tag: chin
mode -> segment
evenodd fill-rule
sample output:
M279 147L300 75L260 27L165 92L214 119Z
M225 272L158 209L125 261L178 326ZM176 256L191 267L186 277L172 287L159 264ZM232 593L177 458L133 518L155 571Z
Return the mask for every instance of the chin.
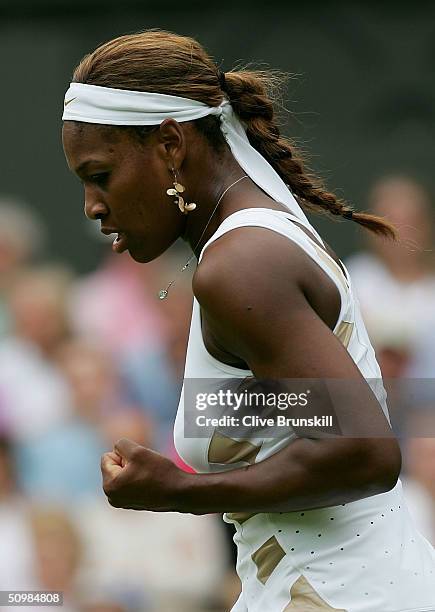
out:
M142 251L138 249L128 248L128 252L133 260L139 263L148 263L156 259L161 253L151 253Z
M139 254L134 252L129 251L130 257L135 261L139 263L148 263L152 261L156 258L154 257L149 257L143 254Z
M127 244L127 249L132 259L139 263L148 263L153 261L159 257L168 250L172 243L158 242L150 243L150 241L145 239L140 239L136 236L134 239L130 238Z

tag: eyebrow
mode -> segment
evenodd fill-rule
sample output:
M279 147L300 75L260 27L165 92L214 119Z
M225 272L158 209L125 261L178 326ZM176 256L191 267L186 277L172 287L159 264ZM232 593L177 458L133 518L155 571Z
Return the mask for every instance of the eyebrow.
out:
M76 174L80 174L84 172L89 165L93 163L98 164L104 163L104 161L103 160L93 159L88 159L75 168L74 171Z

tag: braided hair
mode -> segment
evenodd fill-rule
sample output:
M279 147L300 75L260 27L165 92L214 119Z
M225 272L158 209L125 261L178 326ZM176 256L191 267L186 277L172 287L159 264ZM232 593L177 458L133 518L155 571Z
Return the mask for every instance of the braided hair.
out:
M334 216L352 220L378 234L391 238L396 238L396 232L389 223L374 215L355 211L345 202L323 187L322 182L305 169L304 161L291 139L282 135L276 121L275 105L269 91L272 76L269 72L245 70L225 73L225 92L239 118L245 123L250 142L268 161L288 186L301 204L313 211L322 211Z

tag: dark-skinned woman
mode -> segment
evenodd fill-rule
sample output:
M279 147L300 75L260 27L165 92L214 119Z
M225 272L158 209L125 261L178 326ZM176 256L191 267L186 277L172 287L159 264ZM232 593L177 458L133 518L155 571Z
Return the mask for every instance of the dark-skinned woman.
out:
M150 262L181 237L190 245L198 263L193 280L194 301L185 370L185 383L174 428L174 440L180 456L197 471L193 474L182 471L167 458L123 438L101 459L105 491L112 506L139 510L172 511L200 514L221 512L236 527L237 569L243 588L232 612L403 612L435 610L435 552L416 530L408 514L398 477L401 465L399 447L391 431L380 370L364 326L348 273L306 218L303 206L350 220L386 237L394 237L394 230L383 219L352 210L308 176L291 142L280 135L269 93L270 76L265 72L233 71L223 74L195 40L166 32L150 31L111 40L84 58L75 71L65 98L63 140L68 164L84 183L86 216L101 222L101 232L117 234L112 247L117 252L127 251L138 262ZM309 429L288 428L275 437L265 430L250 439L212 427L205 436L189 437L185 431L191 411L185 400L188 380L241 380L246 392L252 380L344 381L336 390L342 401L333 406L345 436L311 435ZM160 292L160 299L171 299L171 283ZM321 394L317 393L317 407L322 410Z

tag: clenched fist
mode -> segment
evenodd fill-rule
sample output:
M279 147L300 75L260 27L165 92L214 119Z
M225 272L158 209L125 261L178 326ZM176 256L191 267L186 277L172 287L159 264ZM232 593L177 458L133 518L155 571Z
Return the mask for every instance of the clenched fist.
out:
M103 488L110 504L115 507L128 509L158 511L181 511L178 507L183 484L190 475L181 470L169 459L154 451L141 446L130 440L124 438L115 443L113 452L108 452L103 455L101 461L101 469L103 477Z

